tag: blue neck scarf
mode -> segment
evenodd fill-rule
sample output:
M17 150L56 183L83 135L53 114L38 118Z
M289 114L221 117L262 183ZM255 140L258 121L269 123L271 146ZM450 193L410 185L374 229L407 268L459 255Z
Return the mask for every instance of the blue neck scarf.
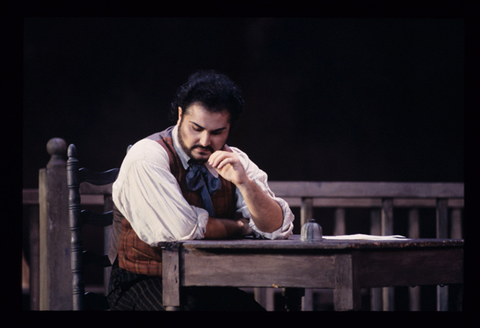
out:
M221 183L220 179L213 176L204 165L197 163L190 159L189 164L189 168L186 177L187 188L192 191L201 190L201 194L202 198L205 208L208 212L211 217L215 217L215 213L212 201L210 196L214 194L221 189Z

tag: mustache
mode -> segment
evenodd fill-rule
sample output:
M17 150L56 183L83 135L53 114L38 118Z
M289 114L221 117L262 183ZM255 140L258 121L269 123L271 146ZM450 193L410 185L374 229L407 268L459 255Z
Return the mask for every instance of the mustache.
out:
M192 147L191 150L194 150L195 148L199 148L203 150L207 150L211 152L212 153L214 152L213 148L209 146L205 147L198 145L196 145Z

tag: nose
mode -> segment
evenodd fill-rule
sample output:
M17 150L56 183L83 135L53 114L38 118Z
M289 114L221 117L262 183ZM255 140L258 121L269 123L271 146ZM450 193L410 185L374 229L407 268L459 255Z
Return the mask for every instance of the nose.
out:
M205 147L210 146L211 142L210 138L210 134L206 131L202 131L204 132L201 134L199 142L201 146Z

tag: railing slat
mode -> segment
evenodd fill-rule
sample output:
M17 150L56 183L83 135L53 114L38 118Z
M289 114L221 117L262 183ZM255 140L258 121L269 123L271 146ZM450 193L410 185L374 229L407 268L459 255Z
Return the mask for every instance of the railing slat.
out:
M461 214L461 210L459 209L453 209L452 211L451 230L451 238L454 239L461 239L463 235L462 233Z
M302 198L301 208L300 223L302 227L310 218L313 218L313 199L311 198Z
M437 200L436 213L436 238L448 238L448 229L447 200L443 198L438 198Z
M393 198L384 198L382 200L381 223L381 235L393 235ZM383 309L385 311L394 311L394 287L382 287Z
M419 217L419 212L418 208L413 208L409 210L408 215L409 224L408 225L409 229L408 236L410 238L420 238Z
M448 238L448 215L447 200L443 198L437 198L436 215L436 238ZM437 311L448 311L448 286L437 286Z
M346 213L345 208L341 207L340 208L336 208L335 212L335 216L334 235L345 235L346 233L346 227L345 223Z
M408 213L408 221L409 219L408 228L408 238L420 238L419 212L418 208L411 208ZM409 294L409 307L410 311L420 311L420 286L412 287L412 286L408 288Z
M381 235L381 209L373 208L370 212L370 234L375 235ZM370 301L371 311L382 311L383 307L382 296L382 288L370 288Z
M370 219L371 223L370 230L370 234L375 235L381 235L381 211L378 209L372 209L370 212Z
M381 225L381 235L392 235L393 233L393 199L389 198L384 198L383 200L382 198Z

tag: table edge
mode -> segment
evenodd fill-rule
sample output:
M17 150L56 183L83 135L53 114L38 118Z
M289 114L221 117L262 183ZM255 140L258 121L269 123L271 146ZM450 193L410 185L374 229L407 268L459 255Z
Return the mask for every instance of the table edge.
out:
M397 248L401 249L408 248L448 247L464 247L464 239L447 239L425 238L409 239L387 240L324 240L321 242L303 242L296 238L284 240L241 239L229 240L196 240L180 241L168 243L163 243L162 247L169 247L176 245L186 249L286 249L296 249L307 250L316 249L320 250L325 249L340 249Z

